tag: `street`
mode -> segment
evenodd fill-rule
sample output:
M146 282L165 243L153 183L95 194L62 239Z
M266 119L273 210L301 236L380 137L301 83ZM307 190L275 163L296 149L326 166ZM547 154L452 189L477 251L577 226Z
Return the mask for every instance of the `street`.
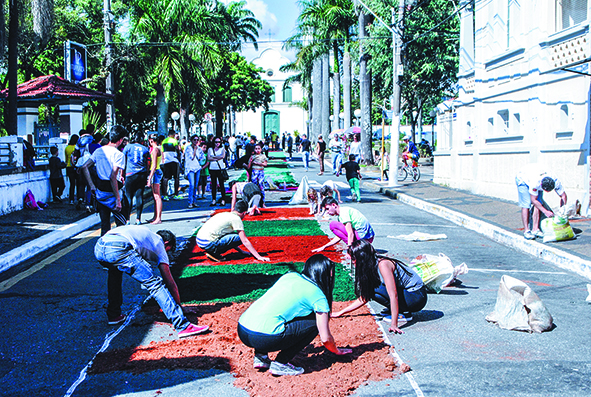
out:
M407 395L454 396L459 395L535 395L588 396L591 392L591 333L588 328L590 318L585 279L522 253L505 247L454 224L381 195L362 190L362 204L351 203L348 190L342 189L344 204L357 208L368 217L376 232L375 246L380 252L408 262L420 254L446 254L456 266L465 262L470 270L468 274L460 276L461 283L438 294L431 294L424 310L414 315L414 320L402 328L404 335L387 335L397 355L412 368L411 372L391 380L368 384L355 391L358 396ZM52 255L20 267L20 273L10 276L23 278L13 285L6 283L0 294L4 336L0 344L0 370L4 395L17 396L121 396L189 396L248 395L245 391L234 388L232 375L221 371L160 370L138 375L126 372L102 375L86 375L85 368L103 346L113 328L107 325L104 310L106 302L106 273L94 259L93 250L99 231L89 230L60 245L60 249ZM494 309L500 277L508 274L525 282L537 293L553 316L556 328L542 335L503 330L484 319ZM136 318L113 337L106 349L140 345L177 338L169 324L155 323L139 310ZM187 210L185 200L165 205L165 222L152 230L168 228L180 236L188 236L193 227L206 218L210 210L204 201L197 210ZM124 312L136 311L148 295L132 279L124 276ZM447 235L447 239L427 242L409 242L388 237L409 234L415 231ZM321 182L329 178L316 176L317 164L306 174L298 161L294 161L292 170L297 181L304 175ZM382 309L376 303L370 303L377 313ZM328 222L321 222L322 228L328 232ZM386 333L389 324L380 322ZM428 181L424 173L419 183ZM150 216L151 206L144 216Z

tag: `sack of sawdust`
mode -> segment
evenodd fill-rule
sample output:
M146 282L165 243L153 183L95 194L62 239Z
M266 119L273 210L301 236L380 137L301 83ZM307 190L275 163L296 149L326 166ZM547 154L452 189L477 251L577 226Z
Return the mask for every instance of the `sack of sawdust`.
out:
M411 261L410 265L413 270L420 276L428 290L437 293L441 292L442 289L447 286L459 275L468 273L468 269L465 263L463 263L459 266L453 267L451 260L445 255L441 253L437 256L436 255L424 254L420 255Z
M541 229L544 234L543 242L545 243L549 242L569 240L574 238L574 232L568 221L566 217L555 216L551 218L546 218L541 221L540 225Z
M501 279L494 311L485 317L487 321L495 323L504 329L541 333L553 329L553 318L537 294L527 285L523 282L507 275L503 275Z

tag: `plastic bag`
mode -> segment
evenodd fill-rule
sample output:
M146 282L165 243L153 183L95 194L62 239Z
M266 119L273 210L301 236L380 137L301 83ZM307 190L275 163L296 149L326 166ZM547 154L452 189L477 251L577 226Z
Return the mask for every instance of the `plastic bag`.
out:
M410 265L413 269L422 279L428 290L438 293L445 287L449 285L457 276L468 272L467 264L463 263L455 268L454 268L450 259L445 255L441 253L438 256L427 254L420 255L411 262Z
M555 216L551 218L546 218L541 221L541 229L544 234L543 243L568 240L574 238L574 233L572 228L569 223L566 217Z
M41 210L44 209L40 207L33 194L31 190L29 188L26 192L24 199L24 208L34 210Z
M486 316L486 320L497 324L503 329L523 331L540 333L549 330L553 328L553 318L543 303L534 291L527 285L523 282L507 275L503 275L501 279L494 311Z
M298 188L290 200L288 204L291 205L306 204L307 202L307 192L309 188L309 184L308 179L305 175L301 181Z

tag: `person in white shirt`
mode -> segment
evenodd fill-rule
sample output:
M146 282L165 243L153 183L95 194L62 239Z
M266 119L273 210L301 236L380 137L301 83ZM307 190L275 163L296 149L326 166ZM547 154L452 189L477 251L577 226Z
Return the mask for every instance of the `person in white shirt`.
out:
M123 226L110 231L98 240L94 249L94 254L99 263L108 270L108 297L107 316L109 325L117 325L123 323L128 317L121 312L122 298L122 274L127 273L142 285L158 303L166 317L170 320L177 331L179 338L186 337L202 333L208 330L209 326L200 326L190 323L184 315L182 308L178 288L170 272L168 252L176 249L176 237L169 230L161 230L155 233L143 226ZM160 271L161 277L156 274L152 268L153 264L157 265Z
M186 147L184 152L185 166L185 176L189 182L188 197L188 208L193 208L198 198L196 187L200 177L200 173L205 155L199 144L199 138L196 134L191 137L191 143Z
M129 204L126 197L120 193L124 183L125 155L117 149L129 132L122 126L114 125L109 134L109 143L95 150L83 166L82 171L90 187L91 191L96 198L97 202L97 209L99 213L101 221L101 236L109 231L111 227L110 215L113 214L117 226L125 225L129 218ZM94 182L88 169L95 164L98 178Z
M522 169L516 176L515 180L518 191L518 201L521 208L521 216L524 228L524 237L529 240L539 237L543 237L543 233L539 230L540 218L540 212L544 213L547 217L553 217L554 213L550 210L546 209L543 204L543 192L551 192L553 189L560 198L560 206L567 204L567 196L559 179L544 170L537 164L529 164ZM530 229L529 225L530 207L532 210L532 228Z

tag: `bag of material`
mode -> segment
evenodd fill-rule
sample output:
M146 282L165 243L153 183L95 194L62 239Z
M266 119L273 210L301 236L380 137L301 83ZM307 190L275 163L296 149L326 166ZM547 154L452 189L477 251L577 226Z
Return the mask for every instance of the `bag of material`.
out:
M527 285L523 282L507 275L503 275L501 279L494 311L486 316L486 320L497 324L503 329L523 331L540 333L552 329L553 325L553 320L551 315L543 303L534 291Z
M290 205L307 204L307 192L309 188L308 177L304 176L301 181L295 193L288 203Z
M544 234L543 243L568 240L574 238L574 234L573 230L568 221L568 218L564 217L555 216L551 218L546 218L541 221L541 229Z
M428 290L438 293L445 287L449 285L457 276L468 272L468 269L465 263L463 263L455 268L454 268L450 259L441 252L438 256L427 254L419 255L418 257L411 261L410 265L413 269L422 279Z

